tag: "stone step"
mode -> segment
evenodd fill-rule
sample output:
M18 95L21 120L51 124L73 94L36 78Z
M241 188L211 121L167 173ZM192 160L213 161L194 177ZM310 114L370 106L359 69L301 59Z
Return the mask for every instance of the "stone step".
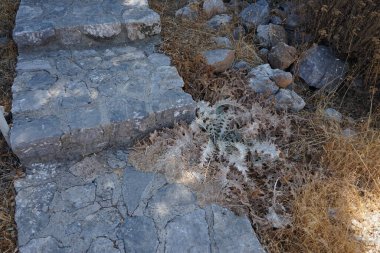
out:
M34 162L73 159L77 159L85 155L96 152L113 145L129 145L137 138L142 136L155 129L173 125L175 121L183 120L190 121L194 115L195 104L190 95L182 91L183 81L175 67L170 65L170 57L154 52L155 40L132 46L116 46L108 48L100 47L83 50L55 50L44 52L20 53L16 69L17 73L12 89L13 95L12 113L13 117L13 124L10 137L12 149L25 165Z
M83 46L87 47L102 44L123 43L140 39L159 34L161 29L159 15L149 8L146 0L63 0L59 1L53 0L21 0L20 6L17 15L13 37L20 49L43 46L45 51L47 47L60 48L64 47Z
M234 252L265 253L247 217L243 216L239 217L227 209L217 205L200 206L194 193L188 188L182 185L167 182L163 175L151 173L145 173L128 166L127 155L123 150L106 150L96 155L87 157L78 163L60 164L38 164L26 169L27 176L14 182L17 193L15 218L18 230L18 244L20 253L43 252L66 253L90 253L103 252L116 253L139 252L163 252L225 253Z

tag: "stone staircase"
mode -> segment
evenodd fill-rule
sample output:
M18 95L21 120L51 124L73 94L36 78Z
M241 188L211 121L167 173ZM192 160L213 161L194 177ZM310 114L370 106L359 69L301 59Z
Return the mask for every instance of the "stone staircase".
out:
M155 51L155 46L159 43L160 21L159 15L150 9L145 1L135 0L21 0L16 22L14 37L19 49L17 72L13 87L13 124L10 137L12 148L26 168L26 176L15 181L16 197L16 210L15 219L17 224L19 251L23 253L76 253L87 252L91 253L162 252L264 252L247 217L238 217L229 210L216 205L200 206L191 190L184 186L167 182L163 175L141 172L128 165L128 156L124 147L155 129L173 125L174 121L183 120L191 121L194 116L195 104L191 96L182 91L183 81L168 57Z
M26 0L21 2L20 9L17 16L14 38L19 48L17 75L13 87L13 126L11 132L11 147L24 164L42 161L76 159L114 145L128 145L135 139L157 128L172 125L175 120L191 120L194 112L194 102L190 96L182 91L183 82L167 56L155 52L155 45L159 43L160 21L159 15L148 8L145 2L116 0L108 1L83 1L79 0L51 1Z

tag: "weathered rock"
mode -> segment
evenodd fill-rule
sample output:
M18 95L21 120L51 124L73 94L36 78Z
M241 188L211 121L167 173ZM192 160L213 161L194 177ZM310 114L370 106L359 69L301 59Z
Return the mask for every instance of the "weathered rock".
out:
M152 219L144 216L140 217L127 217L122 227L121 232L121 237L124 241L125 248L126 252L140 252L145 253L156 252L157 247L159 242L157 233L155 225Z
M235 27L233 31L233 37L235 40L239 40L243 38L246 34L246 29L245 31L244 27L240 26L236 27Z
M216 30L219 29L224 26L228 24L232 21L232 17L230 15L224 14L220 14L222 15L216 15L208 21L207 20L207 25L211 28Z
M251 68L251 66L249 65L250 64L242 60L238 60L240 61L235 62L233 66L234 69L241 70L250 70Z
M268 58L269 50L267 48L263 48L259 50L258 55L263 61L264 63L268 63Z
M193 20L196 20L198 17L198 11L193 8L189 6L186 6L176 11L175 16L178 18Z
M148 8L132 8L126 10L123 14L123 21L125 25L127 31L127 35L130 40L143 39L149 36L155 35L161 33L161 27L160 18L159 14Z
M213 247L214 252L226 253L229 252L242 252L261 253L265 253L253 230L249 220L247 217L239 217L234 214L229 210L216 205L206 206L206 211L208 215L211 224L211 232L213 235L216 246Z
M292 64L295 62L297 55L297 51L295 48L288 45L282 42L280 42L275 46L271 49L268 55L268 60L272 68L282 69L282 70L286 69Z
M226 8L223 1L221 0L205 0L203 4L203 10L206 14L206 15L210 17L217 14L221 14L225 12L226 12L227 9Z
M232 48L232 44L230 40L228 39L230 38L224 37L214 37L212 38L215 43L218 47L227 48Z
M266 25L259 25L257 28L257 36L259 43L261 47L270 48L277 45L279 42L287 43L287 37L285 29L281 26L279 25L270 24Z
M272 15L270 19L270 23L277 25L283 25L284 21L281 17L276 15Z
M203 53L202 55L205 59L207 64L213 68L215 72L222 72L226 70L231 67L234 61L235 57L235 52L234 50L224 49L217 49L213 50L209 50Z
M276 83L276 85L280 87L281 88L287 88L292 82L293 84L293 76L290 72L286 72L278 69L274 69L272 74L270 78L272 80Z
M18 241L19 245L25 245L29 240L33 238L42 230L48 225L50 216L48 212L49 208L54 196L54 194L57 188L56 184L50 182L38 187L34 187L24 188L19 191L16 198L17 205L17 209L15 215L15 220L18 226L23 228L18 231Z
M196 210L183 216L177 217L168 223L166 228L165 243L165 251L168 252L210 252L210 240L208 230L208 225L206 222L205 211L201 209Z
M82 180L87 183L91 182L104 172L105 168L105 166L99 162L95 156L90 156L92 157L87 157L85 158L81 161L75 164L69 168L70 173L78 177Z
M22 253L64 253L65 251L64 249L59 247L59 245L58 241L50 236L45 238L32 239L27 245L20 247L19 251Z
M144 197L147 193L148 188L154 179L154 173L146 173L138 171L132 168L128 167L125 171L124 177L123 188L123 193L124 201L127 207L129 215L132 215L137 208L139 204Z
M242 11L239 16L243 24L250 29L258 26L259 25L268 24L268 23L270 19L270 10L268 2L265 0L259 0L252 4L251 4Z
M288 110L292 111L297 112L303 109L306 104L302 98L296 93L293 91L285 89L280 89L280 91L275 95L276 107L277 109L282 110Z
M338 111L332 108L328 108L324 110L324 116L328 119L338 122L341 122L343 118L342 114Z
M285 88L289 86L293 81L293 77L291 73L278 69L272 69L269 64L263 64L254 68L249 72L248 76L250 85L253 90L258 93L269 93L273 94L277 92L279 88Z
M176 216L185 214L190 212L196 209L196 198L194 194L186 187L182 185L175 184L171 184L160 189L150 200L147 207L147 214L155 220L155 225L162 228L172 219Z
M251 70L248 75L250 87L257 93L267 93L272 94L276 93L279 89L279 88L271 78L273 71L269 65L270 64L264 64L256 67Z
M88 253L105 253L103 252L112 253L121 253L120 249L116 248L114 244L111 240L106 238L101 237L95 239L88 251Z
M335 89L343 80L348 69L348 65L344 62L335 56L330 48L323 46L314 46L306 51L302 58L300 60L298 65L296 69L296 74L305 81L308 85L319 89L324 88L330 90Z

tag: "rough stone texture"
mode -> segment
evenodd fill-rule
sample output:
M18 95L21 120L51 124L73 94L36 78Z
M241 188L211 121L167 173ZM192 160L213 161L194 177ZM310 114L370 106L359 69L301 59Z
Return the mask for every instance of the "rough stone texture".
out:
M16 209L15 220L17 224L19 253L51 252L58 253L107 252L114 253L137 252L209 252L213 249L227 247L220 238L236 238L237 228L233 224L240 224L243 239L248 236L255 240L255 233L244 224L250 222L246 217L228 216L231 226L221 230L213 225L218 223L208 218L205 209L200 207L193 192L185 186L168 183L162 175L138 171L128 166L128 154L122 150L105 149L112 145L127 145L136 138L157 128L171 125L176 120L189 120L193 118L195 104L191 97L182 91L183 82L167 56L155 52L154 47L159 39L146 37L160 33L159 16L147 7L147 1L121 0L68 1L36 0L21 0L14 34L20 50L17 67L17 75L13 87L13 126L11 132L12 148L26 167L26 176L15 181L16 197ZM260 245L244 243L244 252L254 252ZM231 249L239 247L236 240L231 240ZM95 152L99 152L85 158L81 156ZM131 41L145 38L138 44Z
M277 45L279 42L287 43L287 35L285 29L280 25L269 24L267 25L259 25L257 28L257 38L261 47L270 48Z
M140 39L160 33L160 19L158 14L149 9L146 1L132 1L114 0L110 1L98 0L90 4L86 1L77 0L60 2L49 0L22 0L18 12L13 37L18 45L19 49L26 47L45 45L64 46L98 44L103 39L107 39L107 43Z
M232 44L230 40L228 39L230 38L224 37L213 37L212 39L214 42L218 47L227 48L232 48Z
M221 27L226 25L230 23L232 21L232 17L230 15L224 14L220 14L222 15L216 15L208 21L207 20L207 25L211 28L216 30L221 28Z
M340 59L336 58L330 48L323 46L315 46L306 51L306 52L299 62L296 73L301 78L310 86L320 89L321 88L325 88L329 90L337 87L343 80L348 69L348 65Z
M75 163L61 164L35 164L26 169L26 177L15 181L16 196L16 221L18 228L20 253L50 252L57 253L108 252L112 253L145 252L264 252L251 226L248 218L235 216L231 211L216 205L201 207L197 203L195 195L186 187L178 184L169 184L158 174L140 172L131 167L121 168L112 168L107 161L111 156L121 163L128 163L126 155L120 155L123 151L107 150ZM86 191L80 191L78 187L87 188L96 187L95 197L90 203ZM142 212L127 213L126 207L132 204L141 208ZM61 201L64 192L70 192L68 201ZM118 195L114 203L111 203L112 195ZM85 172L79 174L81 167ZM117 190L117 188L123 189L123 193ZM124 196L136 196L129 199Z
M182 8L177 10L175 13L175 16L178 18L193 20L196 20L198 17L198 12L189 6L186 6Z
M264 63L268 63L268 58L269 50L267 48L263 48L259 50L258 55L263 61Z
M328 119L339 122L341 122L343 118L342 114L338 111L332 108L328 108L324 110L324 116Z
M204 52L202 55L205 59L207 64L213 68L215 72L222 72L226 70L231 67L234 61L235 57L235 52L234 50L224 49L215 49L213 50L209 50Z
M276 105L275 105L277 109L282 110L288 110L292 111L297 112L301 110L305 107L306 103L304 101L298 94L291 90L284 89L280 89L280 90L275 96Z
M276 84L278 86L281 88L286 88L294 81L293 76L290 72L286 72L278 69L274 69L271 78Z
M248 71L251 70L252 66L251 68L250 64L245 61L241 60L240 60L236 62L235 62L233 66L234 69L239 70L244 70Z
M223 1L221 0L205 0L203 3L203 10L207 16L211 17L212 16L217 14L221 14L225 12L226 12L227 9L226 8Z
M249 72L248 76L250 85L253 90L258 93L269 93L273 94L277 92L279 88L285 88L290 85L293 81L293 77L291 73L278 69L272 69L269 64L263 64L254 68Z
M251 88L257 93L268 93L273 94L277 92L279 88L278 87L271 79L270 77L272 76L273 71L269 65L270 64L264 64L256 67L251 70L248 75L249 79L248 80Z
M252 4L251 4L242 11L239 16L242 22L246 27L250 28L254 28L258 26L259 25L264 25L269 23L270 17L270 10L268 2L265 0L259 0Z
M265 253L265 251L262 247L255 234L249 221L246 217L237 217L229 210L216 205L213 205L206 207L206 211L211 224L212 224L211 228L215 244L214 247L214 252L226 253L231 252L240 252L261 253ZM225 232L227 229L233 233L227 235Z
M205 252L203 253L211 252L209 235L207 221L206 223L205 211L201 209L198 209L190 213L174 219L168 223L166 230L165 241L165 251L174 253L179 252Z
M286 69L292 64L295 62L297 56L297 52L296 48L293 47L286 44L282 42L280 42L271 49L268 55L268 60L272 68L282 69L282 70Z
M155 252L159 244L158 237L154 222L151 218L144 216L138 217L128 217L122 227L122 233L121 237L123 238L126 252L142 252L140 253L147 252L145 253Z
M11 143L14 151L24 163L41 160L76 158L86 154L92 153L114 144L128 144L135 138L156 128L172 124L174 120L191 119L195 104L190 96L182 91L183 82L175 68L170 65L170 60L167 56L151 52L149 45L141 48L129 46L89 49L83 50L64 50L25 54L20 55L17 67L17 75L13 87L13 126L11 132Z

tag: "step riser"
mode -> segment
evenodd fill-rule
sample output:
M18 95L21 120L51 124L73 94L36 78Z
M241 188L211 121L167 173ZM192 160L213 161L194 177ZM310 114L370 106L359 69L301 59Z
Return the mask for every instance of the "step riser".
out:
M172 127L174 123L182 121L191 122L194 117L194 105L190 104L174 109L152 114L145 118L140 120L132 120L127 122L113 123L99 126L95 128L89 128L75 129L68 133L63 133L54 128L54 126L49 127L46 125L54 121L43 123L43 119L39 119L37 124L14 126L12 130L11 141L14 145L13 151L20 159L23 165L28 165L41 162L57 161L78 160L84 156L102 151L106 148L115 146L127 148L134 144L136 140L144 138L150 133L157 129L161 129L165 127ZM52 132L51 137L38 140L32 142L20 143L14 144L19 141L19 137L22 136L22 132L28 132L35 136L46 131L50 128Z

